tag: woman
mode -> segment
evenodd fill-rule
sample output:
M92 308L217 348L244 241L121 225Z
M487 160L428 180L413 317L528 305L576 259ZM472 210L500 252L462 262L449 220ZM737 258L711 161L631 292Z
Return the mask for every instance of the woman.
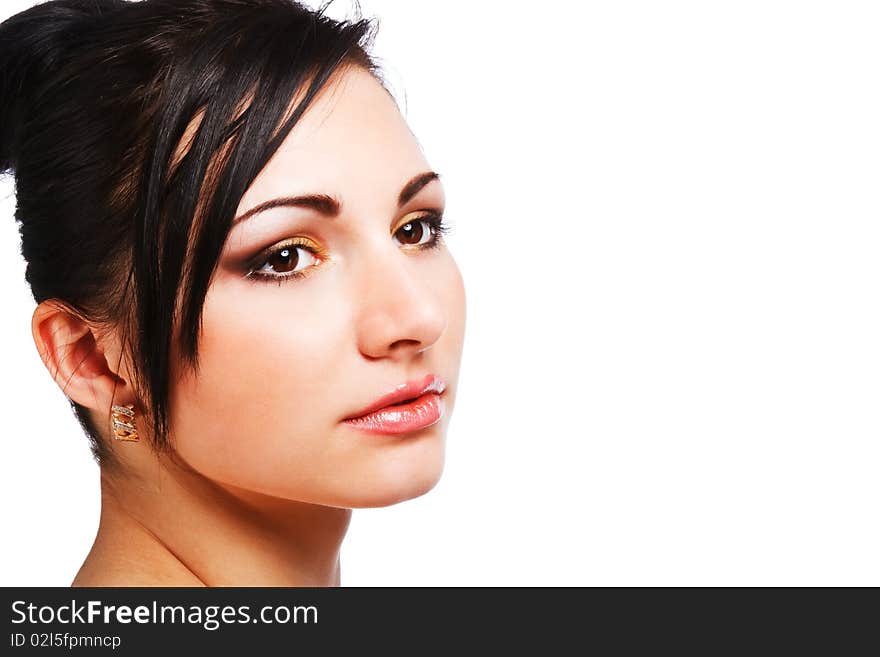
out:
M354 508L384 506L423 495L436 484L443 468L445 436L454 402L465 327L465 293L460 273L443 240L444 191L366 52L375 33L370 20L336 21L290 0L54 0L15 15L0 25L0 170L14 172L26 276L38 305L31 320L34 341L47 368L70 401L101 468L102 511L95 543L73 582L73 586L232 585L340 585L339 551Z

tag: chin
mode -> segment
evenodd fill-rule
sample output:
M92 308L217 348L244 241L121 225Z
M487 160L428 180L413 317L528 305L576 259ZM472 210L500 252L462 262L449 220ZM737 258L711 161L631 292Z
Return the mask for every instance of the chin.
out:
M357 490L349 490L350 500L349 508L366 508L385 507L422 496L434 488L441 478L444 467L444 456L442 450L435 454L424 455L419 459L390 460L358 481L363 482Z

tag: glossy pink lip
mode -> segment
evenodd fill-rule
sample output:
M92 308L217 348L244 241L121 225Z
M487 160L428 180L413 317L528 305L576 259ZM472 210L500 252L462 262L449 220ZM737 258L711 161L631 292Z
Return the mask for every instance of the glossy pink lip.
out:
M429 373L422 381L411 381L399 386L394 390L382 396L356 414L344 420L346 424L371 433L396 434L411 432L434 424L443 416L445 405L442 396L446 386L442 380Z

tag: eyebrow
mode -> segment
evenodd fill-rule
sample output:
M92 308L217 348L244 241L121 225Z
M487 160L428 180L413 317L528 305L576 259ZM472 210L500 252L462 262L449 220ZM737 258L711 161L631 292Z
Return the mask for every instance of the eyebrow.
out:
M232 223L233 226L252 217L257 214L276 207L299 207L310 208L325 216L334 217L340 214L342 206L341 202L333 196L322 194L308 194L290 197L282 197L268 200L261 203L234 219ZM427 171L416 175L406 183L399 194L397 204L399 209L415 196L420 190L433 180L439 180L440 174L433 171Z

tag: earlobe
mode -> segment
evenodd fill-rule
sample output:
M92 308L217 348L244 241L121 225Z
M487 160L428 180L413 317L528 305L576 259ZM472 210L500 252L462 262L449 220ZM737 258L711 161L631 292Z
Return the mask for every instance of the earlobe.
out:
M68 398L86 407L97 409L109 408L114 397L119 398L120 388L124 388L125 382L110 367L103 350L96 339L92 327L60 304L52 301L44 301L35 309L32 320L32 334L39 354L50 374Z

